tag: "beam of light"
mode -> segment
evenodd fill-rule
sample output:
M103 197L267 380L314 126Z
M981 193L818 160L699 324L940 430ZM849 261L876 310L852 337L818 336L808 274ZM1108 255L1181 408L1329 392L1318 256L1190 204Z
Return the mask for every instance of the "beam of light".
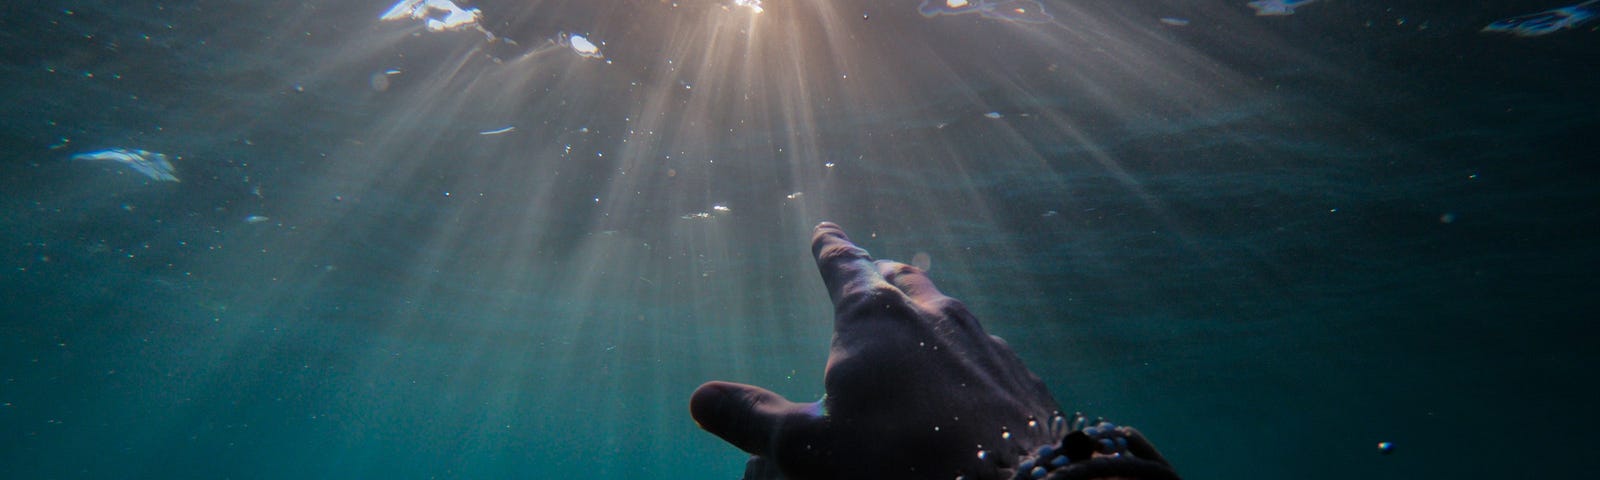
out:
M751 260L801 251L805 228L825 215L888 232L949 225L993 223L994 212L984 172L1019 168L1060 180L1085 168L1140 189L1093 130L1103 116L1133 124L1157 115L1183 115L1228 101L1227 76L1193 76L1205 62L1143 28L1081 10L1041 18L1039 7L979 2L985 12L1019 22L951 22L880 13L869 20L826 1L728 10L646 4L583 24L493 34L517 43L506 55L481 38L435 35L355 37L328 74L366 63L389 85L341 94L371 112L325 160L316 183L302 184L301 220L312 242L354 238L380 243L400 241L387 232L408 232L391 272L395 331L431 331L439 298L480 297L469 331L483 329L478 341L493 346L507 329L547 340L550 358L572 368L616 345L655 358L698 343L748 349L753 341L804 328L812 338L825 335L826 323L783 316L767 290L811 291L804 260L765 265ZM1054 163L1042 148L1082 148L1094 162L1079 167ZM774 368L734 357L734 376ZM610 64L584 62L599 53L593 38L608 38ZM647 305L686 305L685 314L654 313ZM751 283L779 271L786 277L780 284ZM1065 188L1060 212L1072 210L1072 189ZM537 3L528 12L577 8ZM619 302L642 306L613 311L602 306ZM380 56L351 59L348 52L383 52ZM985 122L986 112L1007 112L1006 118ZM694 339L681 346L662 339ZM560 33L570 28L593 36Z
M642 436L656 441L677 434L688 389L712 377L766 384L797 400L817 397L831 314L804 245L810 226L822 219L840 221L880 256L938 265L955 292L980 290L969 281L1022 263L1032 245L1002 232L1023 222L1092 221L1086 211L1145 210L1164 216L1165 207L1131 170L1121 149L1126 142L1204 129L1228 136L1230 125L1200 121L1218 110L1251 108L1245 80L1172 38L1157 16L1127 17L1120 11L1031 2L945 2L935 9L862 12L839 2L738 2L729 5L661 2L478 2L469 18L430 2L403 2L388 13L369 15L300 75L275 115L308 123L296 178L268 191L277 207L233 234L227 261L214 266L214 276L261 278L232 304L271 305L248 322L258 327L283 317L308 317L372 330L354 375L372 377L442 410L467 409L519 430L531 425L582 436L593 450L616 458L668 454L628 451ZM449 434L475 438L498 432L485 420ZM1107 188L1139 198L1140 205L1105 205ZM1023 277L1006 284L1021 296L1047 297ZM374 422L417 408L398 401L372 414ZM220 344L246 345L266 327L240 330ZM572 417L519 418L531 403ZM254 351L240 363L270 363L270 352ZM589 422L619 412L641 421ZM429 391L485 399L486 406ZM447 363L414 360L423 355L448 357Z

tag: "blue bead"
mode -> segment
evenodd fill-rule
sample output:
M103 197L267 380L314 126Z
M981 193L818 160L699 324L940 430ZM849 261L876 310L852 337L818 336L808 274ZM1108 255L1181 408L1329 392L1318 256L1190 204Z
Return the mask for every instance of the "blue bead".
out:
M1019 471L1028 471L1034 468L1035 463L1033 459L1029 459L1021 463L1018 468Z
M1070 462L1069 458L1063 455L1055 457L1050 463L1052 467L1060 467L1064 466Z
M1036 451L1036 456L1042 459L1054 455L1055 451L1054 445L1049 444L1039 446Z
M1101 446L1101 452L1105 453L1109 453L1114 451L1114 444L1112 440L1108 438L1100 438L1099 442Z
M1048 472L1042 467L1034 467L1030 473L1034 479L1042 479Z

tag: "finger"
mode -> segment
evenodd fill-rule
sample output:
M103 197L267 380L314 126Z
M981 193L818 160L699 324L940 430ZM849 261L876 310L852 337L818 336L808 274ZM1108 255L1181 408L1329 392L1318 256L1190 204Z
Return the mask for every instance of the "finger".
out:
M789 401L778 394L759 387L734 383L713 381L700 386L692 395L690 403L691 415L701 428L721 438L744 451L756 455L771 455L775 438L787 427L794 427L803 422L810 422L820 417L820 407L814 403L797 403Z
M885 280L903 292L915 302L926 309L937 310L941 301L948 298L940 292L922 270L913 266L898 262L885 260L876 261L876 266L879 273Z
M1129 427L1118 427L1128 439L1128 451L1134 455L1142 459L1155 461L1164 464L1169 464L1167 460L1158 452L1153 444L1136 429Z
M868 252L852 243L839 226L830 222L823 222L815 227L812 240L812 249L816 262L832 301L836 306L851 293L863 293L881 285L883 281Z

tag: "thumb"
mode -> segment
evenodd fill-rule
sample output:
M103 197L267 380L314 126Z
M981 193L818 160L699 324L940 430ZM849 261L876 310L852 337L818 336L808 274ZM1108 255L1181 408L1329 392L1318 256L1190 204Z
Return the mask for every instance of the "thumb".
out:
M809 423L821 416L820 406L815 403L797 403L789 401L778 394L756 386L718 381L712 381L701 386L693 393L690 403L691 415L700 427L748 453L755 455L770 455L778 436L787 427L795 427L802 423Z

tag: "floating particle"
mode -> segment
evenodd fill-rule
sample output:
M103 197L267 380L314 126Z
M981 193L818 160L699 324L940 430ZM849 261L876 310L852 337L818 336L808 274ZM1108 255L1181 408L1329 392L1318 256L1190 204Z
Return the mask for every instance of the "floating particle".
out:
M911 260L911 265L925 272L929 271L931 268L931 257L928 253L919 251L914 254Z
M249 215L243 220L248 224L256 224L268 221L270 218L265 216L257 215Z
M1385 455L1393 454L1395 448L1392 442L1382 441L1377 444L1378 452Z
M604 58L604 55L600 52L599 47L584 36L574 34L567 37L567 42L574 52L580 56L586 58Z
M726 214L731 213L731 209L725 205L717 204L712 206L712 210L718 213L722 214Z
M786 198L791 200L795 200L799 199L803 197L803 192L797 191L787 195Z
M1189 25L1190 21L1188 19L1173 17L1163 17L1159 19L1161 23L1171 26L1176 26L1180 27Z
M497 135L511 132L516 130L516 126L507 126L502 128L491 130L477 132L479 133L477 134L486 136L491 135Z
M369 85L374 91L383 92L390 88L391 84L390 75L381 72L372 74L369 79Z
M97 160L110 161L123 164L154 180L176 182L180 181L175 175L175 170L165 154L138 149L129 149L117 148L74 155L70 160Z
M987 118L994 119L999 119L1003 117L1001 113L996 111L992 111L984 114L983 116Z

